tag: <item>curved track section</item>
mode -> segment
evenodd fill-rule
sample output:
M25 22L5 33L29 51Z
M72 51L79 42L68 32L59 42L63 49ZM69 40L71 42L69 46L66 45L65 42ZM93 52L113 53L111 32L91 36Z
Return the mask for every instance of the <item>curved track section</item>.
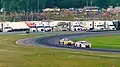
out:
M44 37L36 38L32 38L22 39L17 41L18 44L29 45L27 46L32 45L34 45L46 47L59 48L65 48L70 49L83 50L96 51L111 52L115 52L120 53L120 50L113 49L109 49L95 48L79 48L72 46L67 46L61 45L57 42L61 39L59 38L71 38L69 39L76 38L91 37L96 36L107 35L116 34L120 34L120 31L112 31L110 32L88 32L82 33L70 34L66 34L62 35L64 34L54 36Z

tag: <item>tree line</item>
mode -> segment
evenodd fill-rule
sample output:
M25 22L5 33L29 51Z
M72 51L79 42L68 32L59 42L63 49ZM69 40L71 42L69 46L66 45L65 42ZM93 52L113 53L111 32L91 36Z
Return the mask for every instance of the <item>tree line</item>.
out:
M4 10L9 12L14 11L18 11L16 12L23 11L30 11L39 12L44 8L51 8L55 7L62 8L73 8L71 7L76 8L81 8L85 6L97 6L101 8L107 8L109 6L119 6L120 4L120 0L0 0L0 8L4 8Z

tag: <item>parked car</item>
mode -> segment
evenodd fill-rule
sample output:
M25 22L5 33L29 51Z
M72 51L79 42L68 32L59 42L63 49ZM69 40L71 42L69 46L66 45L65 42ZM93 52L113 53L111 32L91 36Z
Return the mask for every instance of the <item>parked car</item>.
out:
M91 44L89 42L85 41L78 41L76 42L75 43L75 47L80 47L87 48L91 48Z
M70 46L74 45L74 42L71 40L67 38L62 38L59 42L59 44L64 45L72 45Z

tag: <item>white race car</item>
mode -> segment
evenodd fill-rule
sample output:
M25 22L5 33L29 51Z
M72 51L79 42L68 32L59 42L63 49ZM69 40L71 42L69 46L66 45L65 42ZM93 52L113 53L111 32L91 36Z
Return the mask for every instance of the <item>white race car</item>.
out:
M91 48L91 44L86 41L77 41L79 42L75 42L75 47L80 47L87 48Z

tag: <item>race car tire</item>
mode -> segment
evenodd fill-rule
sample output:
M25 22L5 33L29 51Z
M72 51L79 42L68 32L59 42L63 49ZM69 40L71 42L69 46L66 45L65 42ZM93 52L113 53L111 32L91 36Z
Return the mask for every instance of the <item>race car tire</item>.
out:
M86 48L90 48L89 44L88 46L87 44Z
M81 47L81 44L78 46Z
M64 42L59 43L62 45L64 45Z
M71 43L66 44L69 45L71 46Z

